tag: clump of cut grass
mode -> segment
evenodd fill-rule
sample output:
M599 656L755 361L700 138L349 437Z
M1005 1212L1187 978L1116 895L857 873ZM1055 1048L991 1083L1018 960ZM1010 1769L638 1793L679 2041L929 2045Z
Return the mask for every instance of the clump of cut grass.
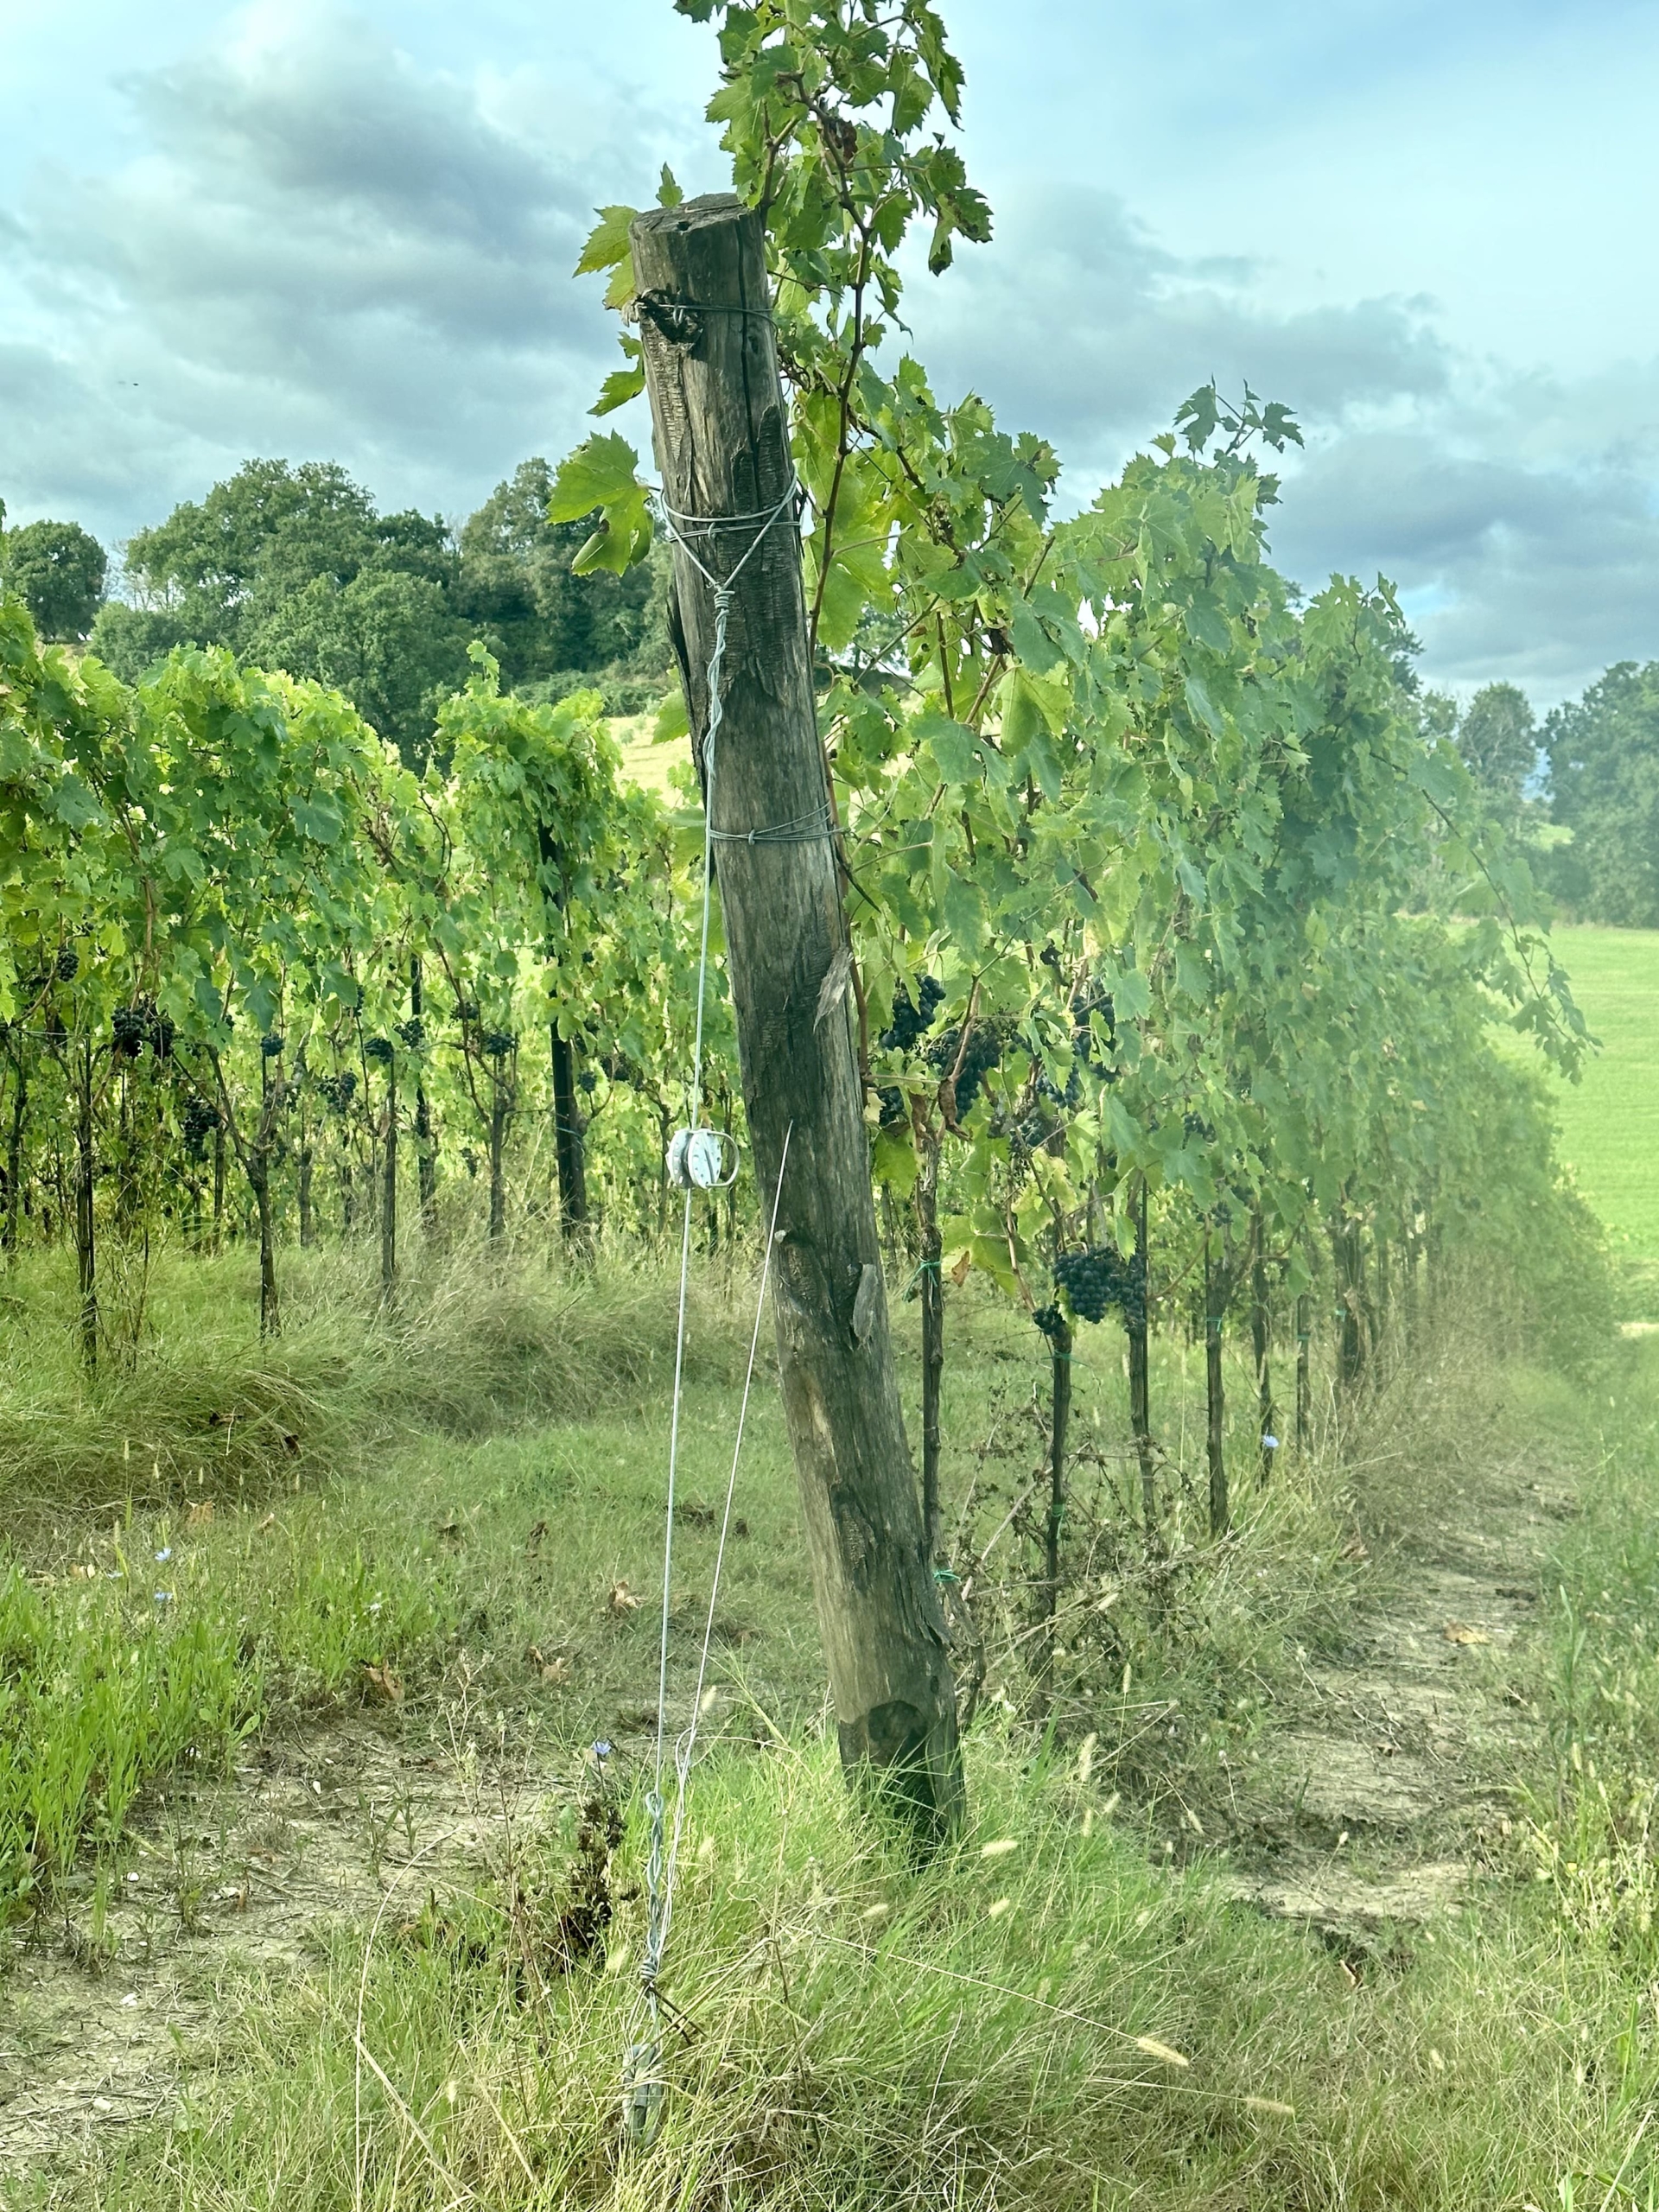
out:
M435 1661L458 1614L454 1573L441 1558L376 1559L334 1529L308 1500L294 1516L244 1516L233 1529L202 1521L124 1522L86 1543L65 1572L28 1577L14 1565L0 1572L0 1918L49 1903L55 1886L80 1863L103 1860L123 1847L147 1786L181 1764L222 1768L279 1700L289 1710L403 1696L404 1677Z
M256 1723L259 1708L259 1670L240 1660L235 1630L222 1620L179 1617L168 1592L112 1587L101 1578L61 1591L34 1587L14 1567L0 1573L0 1918L38 1898L86 1852L118 1843L134 1802L149 1779L188 1757L222 1761Z
M459 1434L480 1433L533 1419L568 1421L666 1395L671 1381L677 1313L677 1278L671 1266L637 1249L605 1247L590 1270L551 1265L539 1255L504 1267L474 1244L424 1262L382 1325L388 1341L385 1403L412 1422ZM738 1308L727 1280L698 1270L688 1311L687 1378L693 1382L730 1382L739 1370Z
M1624 1342L1600 1376L1594 1407L1599 1479L1557 1547L1548 1641L1535 1688L1548 1716L1549 1769L1529 1788L1521 1842L1522 1867L1542 1885L1571 1929L1632 1986L1648 1987L1659 1964L1659 1635L1652 1605L1659 1579L1659 1342L1648 1338Z

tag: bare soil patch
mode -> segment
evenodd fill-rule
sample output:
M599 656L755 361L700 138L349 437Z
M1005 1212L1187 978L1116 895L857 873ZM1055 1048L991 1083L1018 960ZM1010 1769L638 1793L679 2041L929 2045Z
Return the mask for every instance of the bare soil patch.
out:
M1423 1921L1454 1904L1471 1875L1495 1856L1510 1826L1516 1777L1533 1762L1541 1720L1524 1684L1523 1650L1541 1621L1548 1555L1562 1520L1579 1510L1565 1484L1512 1467L1460 1475L1413 1530L1369 1532L1386 1558L1378 1603L1360 1618L1341 1657L1302 1662L1303 1694L1255 1764L1236 1777L1231 1813L1234 1891L1270 1913L1367 1945L1387 1929Z
M16 2165L73 2150L79 2138L174 2107L194 2069L213 2065L231 1980L245 1964L303 1973L332 1929L367 1926L393 1889L405 1887L414 1903L498 1868L516 1841L571 1794L531 1753L510 1761L463 1740L442 1755L404 1743L365 1720L305 1736L262 1738L230 1777L175 1777L152 1807L129 1871L114 1878L104 1910L89 1878L56 1919L13 1932L0 1986L0 2164Z

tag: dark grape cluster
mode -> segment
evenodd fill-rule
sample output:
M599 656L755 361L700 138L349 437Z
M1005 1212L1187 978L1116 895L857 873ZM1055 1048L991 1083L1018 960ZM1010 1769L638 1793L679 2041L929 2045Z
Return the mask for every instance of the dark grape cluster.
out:
M485 1033L480 1040L483 1052L487 1057L499 1060L508 1058L515 1048L517 1039L512 1033L490 1031Z
M1032 1319L1039 1331L1052 1340L1058 1339L1065 1326L1065 1318L1058 1306L1052 1304L1033 1309Z
M420 1051L424 1040L424 1024L422 1017L416 1014L397 1027L393 1033L409 1051Z
M323 1076L317 1078L316 1089L327 1105L342 1116L348 1111L354 1097L357 1080L354 1071L344 1070L333 1076Z
M1054 1281L1076 1319L1096 1325L1103 1320L1110 1308L1116 1307L1128 1323L1138 1325L1144 1321L1146 1308L1146 1273L1143 1255L1138 1252L1126 1258L1113 1243L1059 1255L1053 1265Z
M1082 1098L1082 1081L1080 1066L1074 1062L1063 1091L1045 1071L1039 1074L1037 1086L1039 1096L1069 1110L1076 1109Z
M475 1024L480 1020L480 1008L477 1002L462 999L457 1003L457 1018L463 1024Z
M905 1092L896 1085L878 1086L877 1094L880 1108L880 1127L884 1129L906 1126L909 1118Z
M57 981L67 982L73 981L79 973L79 962L78 953L72 948L67 948L57 956L54 971Z
M365 1058L380 1065L389 1065L394 1058L394 1046L389 1038L376 1036L365 1040L364 1050Z
M1039 1109L1027 1115L1013 1125L1012 1135L1016 1147L1027 1154L1038 1152L1053 1137L1059 1125L1055 1120Z
M583 1068L576 1077L577 1087L590 1096L597 1087L597 1076L591 1068Z
M280 1057L284 1048L285 1039L280 1033L271 1032L263 1036L260 1040L261 1053L265 1059L274 1059Z
M891 1025L877 1039L882 1048L909 1052L926 1032L944 997L944 987L932 977L925 976L920 979L917 1002L913 1002L906 986L900 985L893 999Z
M1074 997L1071 1007L1074 1031L1074 1048L1085 1065L1092 1061L1095 1042L1090 1016L1097 1013L1103 1017L1108 1049L1115 1052L1117 1040L1114 1001L1109 992Z
M957 1118L965 1117L977 1097L983 1077L1000 1064L1003 1042L993 1028L981 1024L970 1034L954 1085ZM925 1055L931 1064L947 1077L956 1065L961 1045L961 1030L953 1027L928 1046Z
M142 996L130 1007L117 1008L111 1017L112 1047L118 1058L137 1058L148 1044L158 1058L168 1058L171 1054L176 1032L171 1018L157 1011L152 1000Z
M186 1101L181 1117L181 1128L187 1148L192 1157L198 1160L202 1157L207 1139L219 1125L219 1116L213 1107L200 1097L193 1096Z

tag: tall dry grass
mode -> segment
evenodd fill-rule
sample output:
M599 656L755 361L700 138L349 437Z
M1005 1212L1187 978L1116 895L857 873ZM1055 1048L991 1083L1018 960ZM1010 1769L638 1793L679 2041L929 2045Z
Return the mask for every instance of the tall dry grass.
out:
M376 1256L361 1245L283 1255L283 1332L261 1342L253 1272L247 1255L162 1251L152 1266L145 1332L137 1346L107 1345L92 1377L79 1362L73 1279L64 1256L48 1254L15 1265L0 1281L0 1512L9 1518L165 1503L210 1476L218 1490L360 1466L402 1433L435 1429L471 1437L535 1419L578 1418L638 1403L667 1388L676 1338L677 1281L670 1264L639 1249L602 1247L587 1267L535 1249L469 1243L415 1253L389 1306L381 1300ZM695 1287L689 1370L694 1379L723 1380L740 1357L741 1316L727 1281L702 1270Z

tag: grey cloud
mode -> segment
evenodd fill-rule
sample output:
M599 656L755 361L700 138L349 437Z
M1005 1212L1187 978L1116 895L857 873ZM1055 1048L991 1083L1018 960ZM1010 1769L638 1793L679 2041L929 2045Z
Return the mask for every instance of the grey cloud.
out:
M639 196L664 156L700 173L712 158L697 125L587 79L551 86L530 69L485 89L412 66L372 27L297 0L276 35L219 47L127 88L147 149L111 176L42 175L21 213L0 208L0 280L10 287L0 346L0 488L15 514L70 513L116 538L257 453L340 458L388 502L464 510L528 451L559 452L586 433L585 412L613 343L595 284L569 281L594 202ZM1618 657L1659 652L1658 366L1624 365L1572 388L1470 362L1448 347L1424 301L1387 298L1284 312L1270 306L1274 268L1259 257L1171 253L1110 193L1058 189L1001 197L997 239L936 282L918 270L907 298L918 352L942 396L981 390L1008 425L1051 435L1067 462L1067 495L1081 499L1210 375L1290 403L1309 428L1310 452L1290 464L1274 531L1280 564L1310 586L1332 569L1391 575L1406 591L1432 677L1467 682L1509 675L1547 702Z
M527 451L573 442L614 342L594 284L573 285L569 273L607 180L585 148L579 169L557 147L503 123L472 88L414 68L376 30L324 9L291 17L279 40L213 51L126 87L149 143L143 155L111 177L41 176L22 214L0 223L0 261L26 289L49 338L56 378L11 369L31 387L0 421L0 486L19 504L65 504L88 489L86 466L65 468L66 444L102 445L102 492L87 518L132 526L255 451L324 454L346 461L385 497L467 504ZM630 169L644 159L637 125L606 133Z
M1430 302L1386 298L1281 314L1261 304L1268 273L1252 262L1185 261L1164 250L1116 197L1086 190L1015 202L989 250L968 255L935 290L920 276L912 292L920 350L946 397L967 386L985 392L1007 427L1040 429L1060 447L1071 496L1082 497L1169 420L1179 400L1210 377L1289 403L1310 432L1307 455L1287 455L1282 502L1272 516L1275 558L1310 588L1332 571L1387 575L1405 593L1431 680L1471 684L1502 676L1523 683L1541 705L1580 687L1614 658L1659 654L1659 518L1654 494L1659 435L1659 365L1609 372L1573 388L1460 358L1434 328Z
M1580 688L1612 659L1659 654L1659 518L1650 480L1626 458L1589 456L1527 467L1512 458L1514 423L1496 398L1486 427L1489 452L1464 449L1431 419L1412 434L1351 435L1315 452L1287 487L1275 536L1279 556L1306 582L1332 569L1386 574L1402 588L1424 642L1426 670L1438 679L1471 683L1501 677L1522 683L1541 705Z
M1212 374L1234 391L1243 382L1314 418L1338 419L1361 408L1440 393L1450 376L1450 354L1416 304L1382 299L1281 315L1262 307L1253 291L1262 274L1253 262L1215 256L1188 263L1160 248L1116 195L1085 190L1033 196L1011 207L990 249L965 254L938 290L913 292L917 325L942 385L969 384L994 397L1009 423L1053 436L1078 474L1096 477L1131 445L1167 423L1180 399Z

